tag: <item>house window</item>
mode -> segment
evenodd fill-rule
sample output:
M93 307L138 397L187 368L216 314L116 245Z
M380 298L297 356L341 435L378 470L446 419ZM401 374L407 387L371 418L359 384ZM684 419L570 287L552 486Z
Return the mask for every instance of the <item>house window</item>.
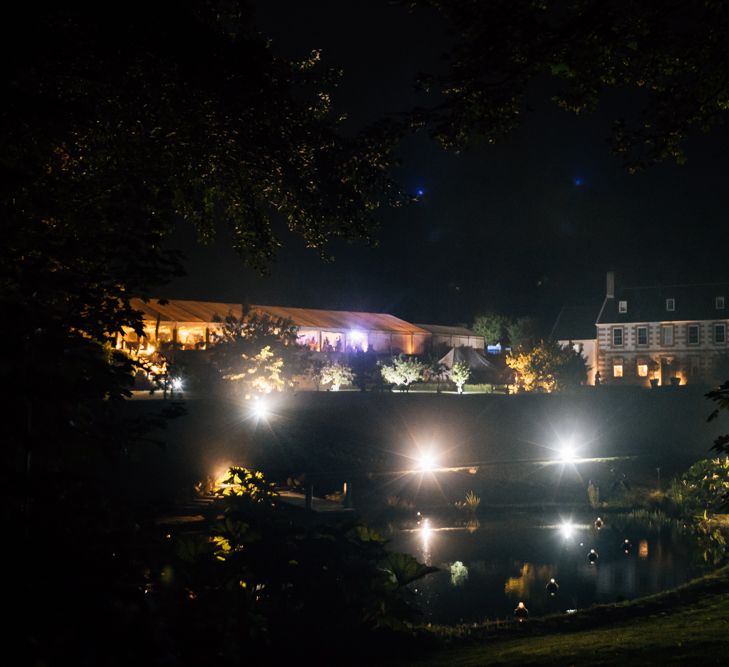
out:
M715 306L717 310L723 310L725 307L725 300L724 296L717 296L715 299Z
M623 377L623 363L622 359L617 359L613 361L613 377L618 378Z
M697 345L699 342L699 324L693 324L687 326L687 341L689 345Z
M623 346L623 328L617 327L612 329L613 341L613 346Z
M666 311L671 312L675 311L675 298L667 298L666 301Z
M637 373L639 377L648 377L648 363L644 360L639 360L637 364Z
M645 326L638 326L637 329L637 345L648 345L648 328Z
M627 301L625 300L620 300L619 302L618 309L619 313L627 313Z
M664 346L669 346L673 345L674 340L673 331L673 325L661 325L661 344Z
M724 344L726 341L726 325L723 323L714 324L714 343L719 344Z

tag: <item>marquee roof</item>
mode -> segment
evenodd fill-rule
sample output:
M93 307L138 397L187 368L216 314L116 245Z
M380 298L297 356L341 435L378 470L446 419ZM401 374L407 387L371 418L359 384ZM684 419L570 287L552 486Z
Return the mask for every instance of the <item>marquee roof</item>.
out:
M418 324L417 326L437 335L464 336L481 337L473 331L465 327L459 326L452 326L429 324Z
M359 330L364 332L371 331L382 331L390 333L413 334L430 334L427 330L389 314L282 307L262 305L250 305L251 310L260 314L266 314L271 317L289 319L298 327L337 331ZM156 300L151 300L146 303L140 299L135 298L131 300L132 307L142 312L144 320L179 323L213 323L215 314L222 318L231 313L236 317L241 317L243 305L230 303L186 300L169 300L163 305Z

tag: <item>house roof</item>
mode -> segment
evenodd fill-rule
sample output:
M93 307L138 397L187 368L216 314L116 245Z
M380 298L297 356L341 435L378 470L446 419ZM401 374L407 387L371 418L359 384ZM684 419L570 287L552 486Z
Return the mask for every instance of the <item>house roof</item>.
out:
M289 319L300 328L312 328L330 330L342 330L383 331L410 334L415 333L428 334L428 331L389 314L282 307L263 305L250 305L251 311L275 318ZM130 301L132 306L143 313L143 319L156 321L158 317L161 322L189 323L212 323L216 315L222 319L230 313L237 317L242 316L242 304L183 300L169 300L163 305L156 300L152 300L146 303L140 299L135 298Z
M440 335L471 336L478 336L477 333L465 327L459 326L451 326L428 324L417 324L416 326L433 334Z
M606 298L598 319L598 324L611 323L655 322L662 321L683 321L729 319L729 283L713 283L715 284L642 287L626 287L617 289L614 298ZM716 309L716 297L724 297L725 305L724 309ZM666 299L674 299L675 311L667 311L666 306ZM626 301L627 312L619 313L619 301Z
M574 304L563 307L557 317L550 336L553 340L568 341L595 339L596 335L595 325L600 311L600 301L582 304Z

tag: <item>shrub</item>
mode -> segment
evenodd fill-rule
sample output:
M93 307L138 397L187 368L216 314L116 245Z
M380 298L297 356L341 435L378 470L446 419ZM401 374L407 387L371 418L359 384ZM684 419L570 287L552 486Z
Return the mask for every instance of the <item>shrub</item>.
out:
M727 508L727 501L729 497L729 456L702 460L692 465L678 480L672 480L668 494L678 508L685 508L685 513L702 513L706 515L723 511Z
M277 642L305 651L316 651L323 623L328 628L328 651L337 643L339 649L378 628L398 628L416 612L406 601L411 594L408 584L437 569L420 564L410 556L386 551L384 537L356 520L339 525L301 525L291 520L291 514L283 511L271 486L259 472L233 467L219 483L208 513L209 521L198 530L165 541L159 562L149 568L155 573L147 584L156 617L165 621L166 634L179 650L190 657L190 664L208 664L210 646L219 647L216 661L228 662L246 652L261 657ZM198 641L203 628L206 642Z

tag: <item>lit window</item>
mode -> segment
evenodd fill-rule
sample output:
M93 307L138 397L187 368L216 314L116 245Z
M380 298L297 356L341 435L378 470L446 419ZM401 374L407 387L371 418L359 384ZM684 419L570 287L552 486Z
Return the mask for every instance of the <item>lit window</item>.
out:
M725 307L725 300L724 296L717 296L715 299L715 306L717 310L723 310Z
M699 325L693 324L695 325L688 325L687 332L687 338L688 344L693 345L697 345L699 342Z
M613 336L613 346L623 346L623 329L618 327L612 330Z
M622 360L613 363L613 376L617 378L622 377L623 377L623 365Z
M666 301L666 311L672 312L675 311L675 299L673 298L667 298Z
M645 326L637 327L637 345L648 345L648 328Z
M664 346L668 346L673 345L674 340L673 331L673 325L661 325L661 344Z
M625 300L621 300L618 307L619 313L627 313L627 301Z
M724 323L714 324L714 342L718 344L722 344L726 342L726 326Z
M647 363L641 361L637 364L637 368L638 376L643 377L647 377L648 375L648 367Z

